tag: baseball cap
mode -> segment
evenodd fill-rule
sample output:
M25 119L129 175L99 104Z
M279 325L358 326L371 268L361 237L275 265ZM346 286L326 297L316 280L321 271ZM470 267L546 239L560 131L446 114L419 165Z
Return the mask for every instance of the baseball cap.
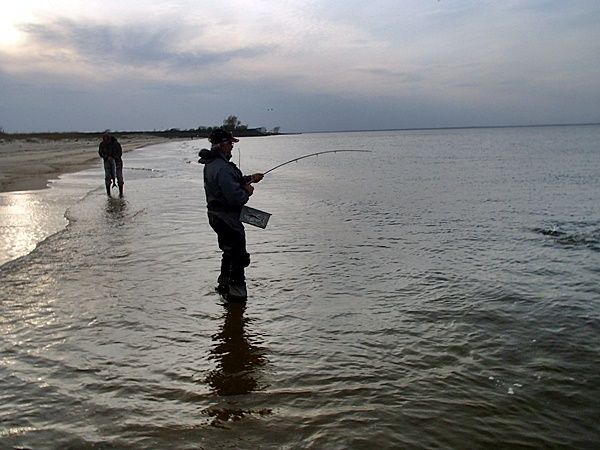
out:
M208 138L210 142L214 144L226 142L239 142L239 139L235 138L232 133L228 131L221 128L218 128L213 130L210 134L209 138Z

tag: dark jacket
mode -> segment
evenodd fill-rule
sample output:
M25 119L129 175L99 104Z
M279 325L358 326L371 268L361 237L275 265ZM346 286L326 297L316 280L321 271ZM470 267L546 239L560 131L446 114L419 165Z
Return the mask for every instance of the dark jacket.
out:
M227 213L231 213L239 218L239 214L243 206L248 202L250 195L242 186L250 182L251 176L244 176L234 163L228 161L223 154L215 150L202 149L199 154L200 158L199 162L204 165L204 185L207 203L208 212Z
M103 140L100 144L98 153L105 161L109 156L120 162L122 155L122 148L120 144L114 136L111 137L108 143L105 143Z

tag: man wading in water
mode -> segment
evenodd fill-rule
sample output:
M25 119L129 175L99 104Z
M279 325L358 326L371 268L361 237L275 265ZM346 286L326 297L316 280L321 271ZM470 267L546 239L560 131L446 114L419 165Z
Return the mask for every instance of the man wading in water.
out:
M123 173L122 147L115 137L105 132L102 137L102 141L99 145L99 154L103 159L105 174L105 180L106 192L108 196L111 196L111 182L114 187L114 179L117 179L119 191L119 196L123 198L123 184L124 186Z
M259 173L248 176L244 176L234 163L230 162L234 143L239 141L229 132L220 128L212 131L208 139L212 145L210 150L202 149L199 154L199 162L205 165L203 171L209 223L217 235L219 247L222 251L221 271L218 280L217 290L226 300L237 301L245 301L247 297L244 269L250 264L250 256L247 252L244 227L240 219L240 215L242 208L248 201L254 189L251 183L256 183L263 179L263 174Z

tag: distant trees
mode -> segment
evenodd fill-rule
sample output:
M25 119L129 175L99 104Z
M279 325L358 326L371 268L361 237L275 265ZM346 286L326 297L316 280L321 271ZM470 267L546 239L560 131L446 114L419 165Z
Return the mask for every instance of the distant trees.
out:
M161 134L165 134L171 136L180 135L200 137L206 137L216 128L223 128L229 131L238 133L243 136L258 136L268 134L279 134L280 130L279 126L274 127L270 132L265 127L249 128L247 124L243 124L236 115L229 115L223 122L221 126L217 125L213 126L205 126L201 125L194 129L189 129L171 128L160 130L155 129L150 133ZM96 134L111 133L129 133L125 131L121 132L115 130L106 129L102 132L96 132ZM13 136L13 133L7 133L1 125L0 127L0 136ZM131 131L130 133L139 133Z
M176 132L185 133L191 133L193 132L196 137L207 137L215 128L222 128L233 133L236 133L241 136L258 136L270 134L279 134L280 130L279 126L274 127L271 131L267 131L266 127L250 128L245 124L235 115L230 115L222 121L222 125L209 126L199 125L196 129L184 130L174 129L166 130L163 132L172 133Z
M241 121L239 120L237 116L233 115L229 115L223 122L223 127L224 129L229 131L233 131L242 125Z

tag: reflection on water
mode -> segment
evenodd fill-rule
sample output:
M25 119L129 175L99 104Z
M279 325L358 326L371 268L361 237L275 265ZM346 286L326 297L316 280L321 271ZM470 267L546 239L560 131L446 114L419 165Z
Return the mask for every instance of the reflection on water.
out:
M30 252L36 247L37 243L63 228L67 224L62 211L54 208L38 194L29 192L0 193L0 265L6 262L24 255Z
M210 351L210 358L216 362L216 368L210 372L205 381L210 387L214 394L225 397L242 395L264 389L269 386L260 383L260 371L265 365L267 361L264 349L253 342L247 329L250 320L244 316L245 304L239 303L226 303L223 323L220 329L212 338L214 344ZM240 408L237 403L233 404L227 403L216 404L204 411L212 420L211 425L221 428L225 427L225 423L232 421L238 421L250 415L263 416L271 414L272 410L268 408L254 409L248 409Z
M598 285L600 215L596 206L600 191L599 126L594 134L569 128L545 129L547 139L528 145L533 130L487 130L281 136L244 141L245 170L259 170L313 148L377 148L366 172L362 160L347 157L309 160L276 173L258 187L251 205L275 213L266 230L247 227L250 250L256 257L248 271L249 305L223 305L213 288L218 272L219 253L206 220L201 168L184 162L197 154L196 142L172 143L142 154L134 166L162 169L158 172L132 171L126 199L106 199L100 169L90 174L88 194L68 207L69 227L41 243L30 255L0 268L0 448L324 448L328 449L421 448L485 448L599 448L598 397L599 292ZM28 195L19 196L24 215L39 209ZM556 179L552 175L568 171L573 177Z
M126 216L127 206L127 202L123 199L119 198L107 197L105 208L105 214L107 222L112 225L121 225L123 222L123 220Z
M6 344L16 353L23 351L32 354L36 354L40 351L37 343L24 340L18 333L25 327L32 335L38 330L49 330L58 320L54 307L55 299L46 294L57 287L57 281L53 273L49 272L42 275L38 274L35 277L35 288L30 288L32 280L28 274L23 274L18 278L10 280L15 288L8 290L3 302L4 314L0 315L0 332ZM61 337L53 335L47 335L43 344L44 351L61 341ZM1 368L7 361L3 361Z
M224 322L218 333L213 336L214 345L211 350L211 359L216 360L217 368L208 375L206 381L217 395L222 396L239 395L248 393L262 388L258 380L258 370L265 365L267 360L264 353L264 349L254 344L248 336L245 328L249 321L244 315L245 305L237 303L227 303L225 307Z
M132 226L132 221L136 214L130 214L127 201L121 198L106 197L106 202L104 207L103 216L102 232L98 232L98 236L102 236L104 242L101 246L104 250L104 255L112 261L111 266L116 269L118 267L117 260L129 257L134 251L135 244L132 241L131 234L125 229Z

